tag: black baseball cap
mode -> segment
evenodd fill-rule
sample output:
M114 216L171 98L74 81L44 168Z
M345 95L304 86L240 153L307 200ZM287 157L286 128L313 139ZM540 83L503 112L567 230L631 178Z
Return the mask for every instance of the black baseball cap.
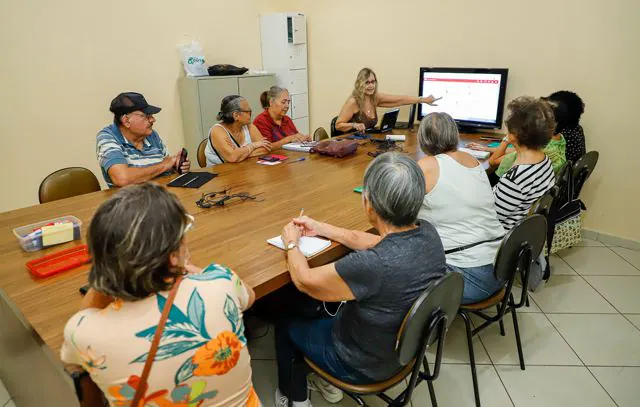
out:
M127 114L136 111L141 111L146 114L156 114L162 111L160 107L149 105L142 94L134 92L122 92L112 100L109 110L113 113L120 115Z

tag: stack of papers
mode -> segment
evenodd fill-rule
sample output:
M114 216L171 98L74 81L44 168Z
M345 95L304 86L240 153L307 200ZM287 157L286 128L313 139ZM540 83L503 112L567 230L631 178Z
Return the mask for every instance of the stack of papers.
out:
M305 236L300 238L298 246L301 252L307 257L311 257L321 252L331 246L331 241L315 237L309 237ZM277 236L267 240L268 243L281 249L284 250L285 247L283 242L281 236Z
M485 159L489 157L491 153L487 151L480 151L462 147L458 149L458 150L469 154L479 159Z
M306 142L302 143L289 143L282 146L283 149L291 151L305 152L309 152L310 150L316 143L310 142Z
M258 164L271 166L280 164L283 162L281 161L270 161L258 160L257 162Z

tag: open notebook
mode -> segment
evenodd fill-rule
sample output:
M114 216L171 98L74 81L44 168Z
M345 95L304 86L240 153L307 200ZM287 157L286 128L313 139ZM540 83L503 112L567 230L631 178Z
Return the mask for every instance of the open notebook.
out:
M307 257L311 257L319 253L327 248L331 246L331 241L315 237L309 237L305 236L300 238L299 244L299 248L303 254ZM280 236L277 236L267 240L268 243L281 249L284 250L284 244Z

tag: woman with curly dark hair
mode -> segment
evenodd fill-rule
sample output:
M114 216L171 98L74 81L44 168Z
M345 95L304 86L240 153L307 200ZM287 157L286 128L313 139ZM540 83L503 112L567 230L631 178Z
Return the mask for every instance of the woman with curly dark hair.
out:
M575 93L567 90L561 90L553 93L544 99L556 106L554 109L556 124L556 133L562 134L566 141L566 159L575 162L586 153L586 143L583 128L579 123L581 116L584 112L584 103L580 97Z

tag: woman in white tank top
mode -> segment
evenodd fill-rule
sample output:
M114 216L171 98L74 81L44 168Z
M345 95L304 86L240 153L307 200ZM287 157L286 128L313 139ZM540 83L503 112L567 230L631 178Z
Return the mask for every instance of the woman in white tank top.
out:
M205 152L207 167L228 162L240 162L250 157L266 154L271 150L271 142L264 139L258 130L251 122L251 111L248 101L239 95L226 96L222 101L220 111L217 118L221 122L216 124L210 129Z
M485 300L504 286L504 282L496 280L493 273L493 264L504 230L498 219L495 209L493 193L485 171L479 162L469 154L458 151L459 135L455 121L447 113L431 113L422 120L418 133L420 147L427 156L418 162L424 173L426 180L426 194L418 217L432 223L440 235L446 253L447 267L452 271L462 272L465 281L463 303L470 303Z

